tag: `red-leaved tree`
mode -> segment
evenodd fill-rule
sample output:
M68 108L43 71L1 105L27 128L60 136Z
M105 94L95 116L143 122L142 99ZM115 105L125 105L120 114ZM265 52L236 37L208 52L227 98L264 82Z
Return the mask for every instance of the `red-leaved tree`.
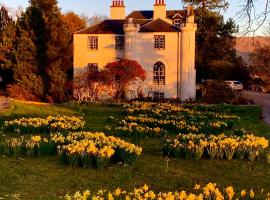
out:
M114 99L118 99L124 96L129 87L135 84L140 81L145 81L146 77L146 72L138 62L133 60L124 59L116 62L108 63L100 73L100 79L105 87L105 90L106 94L114 98Z

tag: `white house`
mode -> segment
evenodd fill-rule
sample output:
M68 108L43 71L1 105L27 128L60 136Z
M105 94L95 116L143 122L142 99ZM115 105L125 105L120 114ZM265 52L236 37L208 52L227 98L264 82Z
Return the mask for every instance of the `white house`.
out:
M139 62L147 73L147 79L143 84L143 93L158 98L178 98L182 100L196 99L196 81L195 58L195 33L198 27L194 21L194 13L192 7L189 7L185 10L167 10L164 0L156 0L153 10L135 11L126 16L125 11L124 0L113 0L110 9L110 19L105 20L100 23L77 32L74 35L74 71L87 67L91 70L96 70L100 69L110 62L116 61L120 59L126 59L135 60Z

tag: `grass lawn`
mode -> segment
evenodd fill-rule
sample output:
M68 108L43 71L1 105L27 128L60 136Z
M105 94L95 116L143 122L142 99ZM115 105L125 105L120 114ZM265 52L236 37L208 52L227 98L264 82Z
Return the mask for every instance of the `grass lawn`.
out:
M126 167L114 165L102 171L98 171L94 169L73 168L66 166L60 165L57 157L21 158L8 157L0 156L0 196L5 198L4 194L19 194L22 199L59 199L59 196L63 196L67 193L72 193L89 189L93 192L103 188L110 189L114 189L118 187L125 189L131 189L142 186L146 183L150 185L153 190L160 191L191 190L196 183L202 183L215 182L223 187L233 185L237 191L244 188L244 187L257 190L264 188L270 190L270 165L260 162L236 161L204 160L196 162L189 160L175 160L171 159L168 163L161 155L161 142L157 139L146 139L139 145L143 147L143 153L133 166ZM10 110L4 113L0 113L0 127L7 120L23 117L43 116L60 114L67 115L82 115L87 122L86 128L90 130L102 131L107 122L108 117L113 116L118 119L124 118L120 107L96 105L80 106L70 106L66 105L52 106L44 105L40 106L13 102ZM260 121L260 116L261 108L254 106L233 106L233 114L239 115L242 119L235 125L270 139L270 128L264 123ZM7 135L10 133L2 133ZM4 139L1 133L1 138Z

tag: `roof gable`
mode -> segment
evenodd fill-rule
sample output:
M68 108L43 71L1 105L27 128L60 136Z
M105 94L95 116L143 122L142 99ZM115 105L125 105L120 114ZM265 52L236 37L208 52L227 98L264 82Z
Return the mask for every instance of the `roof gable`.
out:
M141 25L140 32L180 32L180 29L166 22L161 19L157 19L157 20L152 21L142 26Z
M177 13L171 18L174 19L183 19L184 18L181 14Z

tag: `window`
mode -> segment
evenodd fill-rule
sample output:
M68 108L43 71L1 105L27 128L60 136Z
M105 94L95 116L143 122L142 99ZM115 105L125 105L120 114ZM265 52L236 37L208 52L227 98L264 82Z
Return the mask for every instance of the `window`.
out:
M154 92L154 99L164 99L164 93L160 92Z
M154 36L155 40L155 43L154 48L158 50L166 49L165 48L165 35L156 35Z
M125 44L125 37L123 36L116 36L115 39L115 49L118 50L124 50Z
M182 20L180 19L174 19L174 26L175 26L179 28L181 27Z
M98 37L96 36L89 36L88 38L89 50L98 50Z
M165 85L165 67L163 63L159 62L155 64L153 69L154 73L154 78L153 76L154 81L154 85Z
M98 64L96 63L89 63L87 67L87 70L88 74L94 74L98 72Z

